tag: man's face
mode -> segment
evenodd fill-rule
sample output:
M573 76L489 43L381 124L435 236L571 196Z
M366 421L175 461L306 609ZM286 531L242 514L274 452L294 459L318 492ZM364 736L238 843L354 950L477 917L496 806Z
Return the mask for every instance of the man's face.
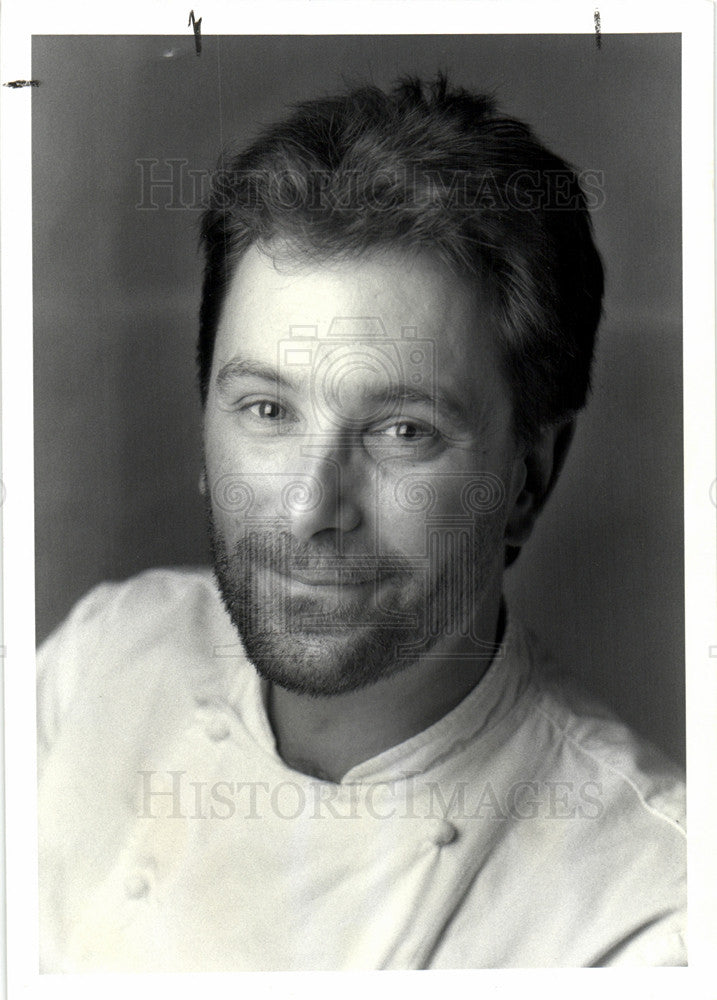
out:
M479 292L428 256L382 253L341 263L278 265L252 247L242 259L232 279L217 332L206 410L204 435L208 509L216 573L227 608L258 671L274 682L299 692L324 696L355 690L407 667L419 657L479 652L481 610L500 590L506 517L521 484L521 460L512 434L509 391L500 375L492 316Z

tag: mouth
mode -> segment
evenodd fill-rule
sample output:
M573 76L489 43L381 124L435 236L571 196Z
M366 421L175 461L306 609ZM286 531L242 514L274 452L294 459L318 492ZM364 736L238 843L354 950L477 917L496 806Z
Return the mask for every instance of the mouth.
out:
M369 575L366 570L329 570L325 567L299 570L265 566L258 569L258 576L255 580L256 592L265 607L270 606L276 609L277 621L286 621L286 631L294 633L315 633L322 636L335 633L343 635L347 628L361 628L386 621L392 622L395 616L393 596L401 589L401 574L382 569L379 574L375 570Z
M309 587L338 589L347 588L361 588L368 587L382 583L392 574L388 573L373 573L369 574L364 571L346 568L336 569L296 569L287 571L275 569L273 573L292 584L297 584Z
M274 562L264 565L264 569L286 585L293 587L320 590L364 590L381 587L402 575L406 576L406 567L396 561L386 560L379 564L376 559L349 559L308 561L293 560Z

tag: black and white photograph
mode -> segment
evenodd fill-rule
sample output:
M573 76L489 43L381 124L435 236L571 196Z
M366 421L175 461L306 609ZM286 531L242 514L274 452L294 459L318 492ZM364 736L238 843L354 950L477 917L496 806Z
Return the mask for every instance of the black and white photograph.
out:
M72 991L86 976L142 974L472 971L479 977L500 970L681 970L694 975L705 957L707 875L687 894L709 799L693 794L714 770L715 617L714 314L712 119L691 102L700 56L712 76L711 13L627 28L597 6L576 4L572 17L511 24L510 5L375 3L313 3L239 4L228 23L201 7L157 9L102 25L29 31L30 62L2 97L26 105L26 226L17 254L31 269L24 345L12 347L3 310L3 396L6 668L25 692L15 719L5 690L8 929L21 885L12 860L21 840L32 885L23 958L42 982ZM15 521L16 434L23 435L30 502ZM15 736L22 728L30 755L13 778ZM26 629L15 646L11 624L22 593ZM5 161L3 212L6 220L14 150ZM11 575L22 538L26 576Z

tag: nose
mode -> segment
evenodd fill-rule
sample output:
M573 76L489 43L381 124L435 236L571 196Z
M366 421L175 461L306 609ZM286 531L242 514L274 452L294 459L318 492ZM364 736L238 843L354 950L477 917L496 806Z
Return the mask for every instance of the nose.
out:
M324 533L340 537L358 528L362 522L361 498L358 472L354 466L351 446L339 446L327 442L322 444L304 444L301 448L300 474L296 478L296 482L286 492L284 499L285 511L290 521L292 534L300 542L315 540Z

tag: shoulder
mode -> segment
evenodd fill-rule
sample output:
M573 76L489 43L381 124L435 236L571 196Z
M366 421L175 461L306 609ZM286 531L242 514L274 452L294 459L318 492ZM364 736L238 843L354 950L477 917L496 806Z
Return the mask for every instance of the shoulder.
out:
M86 706L92 699L107 701L107 691L114 690L143 692L147 698L156 690L186 679L188 669L210 669L214 646L236 644L237 637L225 612L209 569L157 569L144 572L126 581L103 583L94 588L77 603L67 618L38 649L38 720L40 747L48 748L53 742L63 720L81 704Z
M621 720L619 716L593 695L583 689L571 675L547 672L538 658L538 666L533 675L533 710L552 732L553 740L561 744L565 756L577 774L599 780L604 794L617 796L643 814L646 823L665 825L680 837L684 837L685 819L685 786L683 771L657 748Z
M158 568L147 570L124 581L106 581L92 588L74 607L65 621L66 625L85 627L102 620L112 619L114 615L130 614L134 617L146 617L150 619L159 611L166 612L174 603L183 603L188 599L200 601L214 595L215 590L211 570L207 568Z
M683 771L568 675L556 674L537 644L530 686L532 724L541 735L545 749L544 778L556 788L551 800L556 810L570 821L563 825L563 863L580 881L583 900L610 933L595 950L590 964L683 964L685 957L686 841L685 786ZM579 803L574 813L566 804Z
M129 642L144 641L157 631L165 632L172 627L174 618L184 620L189 612L193 624L205 617L216 616L220 602L210 569L151 569L127 580L101 583L88 592L74 607L64 622L60 624L38 650L41 660L58 647L81 644L86 648L106 644L108 640Z
M472 773L489 777L481 782L479 808L469 816L481 820L474 833L482 861L478 874L455 921L455 947L447 948L439 962L456 965L469 964L484 911L486 877L494 877L499 888L491 903L499 926L511 929L488 946L494 966L536 966L679 965L685 962L686 843L685 838L684 784L680 770L566 675L558 675L536 639L514 621L512 653L505 662L521 680L515 702L488 747L475 745ZM485 854L486 823L493 853Z

